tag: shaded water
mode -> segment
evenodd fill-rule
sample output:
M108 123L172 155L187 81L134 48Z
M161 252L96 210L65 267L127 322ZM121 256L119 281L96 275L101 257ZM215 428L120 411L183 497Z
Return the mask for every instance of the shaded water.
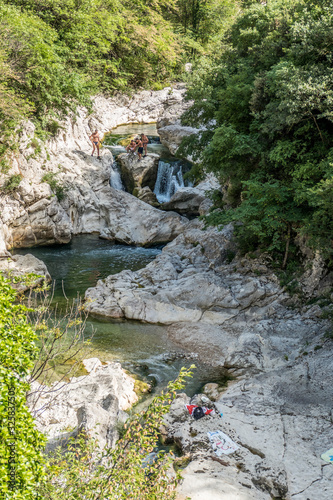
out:
M78 293L83 297L86 289L95 285L98 280L126 269L137 270L143 267L153 260L160 252L161 248L145 248L116 245L106 240L99 239L97 235L81 235L73 237L72 242L66 245L20 249L15 252L21 254L31 253L45 262L55 283L54 303L63 308L67 305L63 292L64 290L68 299L76 298ZM93 328L95 332L92 339L93 356L99 357L102 361L112 360L121 362L130 372L135 373L147 380L156 380L158 389L165 386L166 382L175 377L181 366L190 366L193 361L184 359L166 360L170 353L176 352L181 356L183 351L168 339L166 326L145 324L139 322L122 320L112 320L97 318L89 316L87 324L87 333ZM188 384L188 393L193 393L207 381L221 381L222 375L208 365L194 361L197 366L194 377Z

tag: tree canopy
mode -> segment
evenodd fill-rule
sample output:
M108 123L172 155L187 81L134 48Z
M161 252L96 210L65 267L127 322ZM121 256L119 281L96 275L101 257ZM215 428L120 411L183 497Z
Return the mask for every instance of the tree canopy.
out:
M147 1L135 0L4 0L0 5L0 136L0 169L5 170L8 155L14 148L13 132L21 118L34 117L45 132L51 129L55 119L72 109L79 103L89 107L91 96L99 93L110 94L116 91L131 92L141 88L160 89L171 82L181 78L183 63L210 48L210 43L234 11L232 0L153 0Z
M271 0L267 2L247 2L221 42L221 50L210 58L202 57L191 80L188 95L195 103L184 118L184 122L194 126L200 123L206 127L199 140L190 137L183 146L183 150L195 148L195 155L202 168L214 172L228 187L227 207L211 214L208 219L211 223L220 224L231 220L243 222L236 227L242 243L248 241L248 249L258 247L275 252L277 258L283 260L296 234L306 235L310 244L321 251L332 262L333 211L329 208L332 197L333 179L332 103L333 93L332 55L333 43L333 1Z

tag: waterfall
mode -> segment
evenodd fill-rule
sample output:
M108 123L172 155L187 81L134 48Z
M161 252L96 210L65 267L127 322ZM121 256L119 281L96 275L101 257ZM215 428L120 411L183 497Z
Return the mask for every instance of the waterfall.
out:
M167 162L159 160L159 162L157 178L154 190L157 198L160 203L168 202L173 195L176 191L184 186L184 182L182 172L182 166L178 163L171 164Z
M113 165L111 165L110 178L110 186L118 190L124 190L124 187L122 183L120 174L118 166L116 162L113 162Z

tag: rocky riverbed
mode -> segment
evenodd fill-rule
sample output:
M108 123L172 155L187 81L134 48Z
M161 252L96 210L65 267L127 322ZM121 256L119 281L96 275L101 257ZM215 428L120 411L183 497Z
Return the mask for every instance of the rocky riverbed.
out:
M185 454L189 454L191 462L184 470L184 482L179 493L179 499L187 498L228 499L262 499L281 498L303 500L328 499L332 497L332 466L321 460L320 455L330 447L333 440L333 409L332 342L324 337L329 325L318 318L320 311L317 306L305 306L301 311L290 307L288 294L281 288L276 277L262 261L233 257L232 226L227 226L221 231L211 228L204 231L201 222L191 221L176 239L167 245L159 256L145 268L136 272L125 271L101 281L86 293L88 311L111 317L122 317L169 325L169 333L173 340L203 359L209 359L216 368L223 368L236 379L215 403L218 414L223 411L223 418L207 416L196 422L189 415L184 405L190 399L181 395L174 404L168 420L168 435L178 443ZM219 464L209 444L207 433L211 430L222 430L238 444L240 450L227 457L226 464Z
M162 142L175 153L182 137L197 130L180 126L179 116L188 105L183 100L184 88L180 86L156 92L143 92L133 98L118 96L112 99L95 97L92 114L80 107L76 116L68 117L52 140L37 147L33 124L29 122L22 127L20 150L7 177L1 177L1 185L12 175L20 176L21 180L14 192L3 189L0 198L0 237L1 269L19 274L35 271L49 279L48 271L38 259L11 257L10 248L67 243L74 234L97 232L101 237L126 244L145 246L169 242L155 260L139 272L125 271L100 281L86 293L88 311L104 317L130 319L167 326L170 337L193 356L210 361L211 365L233 377L226 390L206 388L216 412L195 422L185 409L189 397L182 395L176 400L166 421L165 438L177 442L189 459L178 495L179 500L186 498L212 500L262 500L276 498L302 500L332 500L332 465L321 460L320 455L333 446L333 418L332 341L325 335L329 327L318 306L293 307L290 298L264 261L237 257L232 237L233 227L205 230L198 220L190 221L181 215L188 200L180 193L163 208L180 212L162 211L127 193L110 187L110 178L113 159L109 151L104 151L100 161L90 156L89 133L97 128L101 134L122 123L157 121ZM128 405L135 401L132 382L126 379L120 366L96 364L84 378L77 381L80 394L71 386L63 394L62 404L49 406L49 413L36 415L40 429L48 429L51 445L64 427L91 429L97 423L102 424L101 444L114 444L114 424L125 408L121 401L128 392ZM210 446L206 433L212 430L223 430L238 446L238 451L219 461ZM193 216L210 208L203 189L196 188L192 193ZM151 188L142 184L147 164L127 174L137 189ZM318 277L315 266L307 271L305 288L309 290ZM156 165L152 160L152 173L156 176ZM50 403L46 395L44 405ZM68 415L65 423L62 414Z

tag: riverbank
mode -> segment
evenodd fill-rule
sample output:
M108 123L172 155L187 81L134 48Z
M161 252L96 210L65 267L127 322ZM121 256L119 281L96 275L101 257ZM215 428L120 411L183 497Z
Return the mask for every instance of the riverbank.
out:
M233 438L240 450L227 458L227 466L212 462L213 450L209 447L207 432L214 425L207 416L195 423L187 413L183 404L189 400L180 398L171 409L168 434L190 458L190 464L184 471L185 480L179 491L179 500L189 495L196 500L205 491L206 499L267 499L276 498L304 500L331 497L332 476L330 464L326 464L320 457L331 445L333 438L332 415L333 383L331 367L332 343L326 335L329 324L320 318L320 308L312 304L298 309L291 306L290 297L280 286L277 278L264 263L258 260L237 257L233 246L231 225L220 232L213 227L203 232L202 223L193 220L178 237L164 248L162 254L142 270L135 272L125 271L98 282L96 287L87 291L88 310L108 317L121 316L151 323L163 323L167 325L170 338L180 346L196 354L199 359L209 359L212 366L226 371L237 378L215 403L223 418L217 426Z

